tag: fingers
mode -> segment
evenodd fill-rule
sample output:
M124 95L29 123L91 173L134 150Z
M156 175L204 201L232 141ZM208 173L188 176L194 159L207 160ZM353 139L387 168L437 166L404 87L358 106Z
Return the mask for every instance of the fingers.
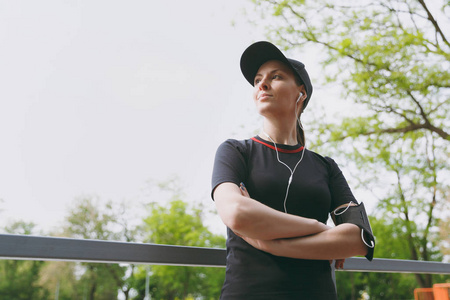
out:
M241 182L240 185L240 190L242 195L246 197L249 197L250 199L250 196L243 182Z
M239 232L233 231L236 235L243 239L245 239L245 237L238 233Z
M338 259L337 261L336 259L335 268L338 269L343 269L344 265L345 259Z
M335 268L338 269L343 269L344 265L345 259L338 259L334 260L335 264ZM329 263L332 264L333 262L333 260L329 260Z

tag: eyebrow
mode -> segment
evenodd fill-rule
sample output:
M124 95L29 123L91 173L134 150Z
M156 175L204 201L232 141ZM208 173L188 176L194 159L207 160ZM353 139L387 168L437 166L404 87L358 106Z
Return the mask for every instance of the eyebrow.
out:
M270 70L269 74L275 73L278 72L288 73L282 69L275 69L271 71ZM260 73L258 73L255 75L255 77L260 76L264 76Z

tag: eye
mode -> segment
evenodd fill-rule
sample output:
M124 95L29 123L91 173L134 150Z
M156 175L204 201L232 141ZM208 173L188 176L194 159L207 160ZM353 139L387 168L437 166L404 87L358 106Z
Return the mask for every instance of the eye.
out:
M282 79L282 78L279 74L275 74L272 78L273 79Z
M257 78L254 80L254 84L258 84L261 80L262 79Z

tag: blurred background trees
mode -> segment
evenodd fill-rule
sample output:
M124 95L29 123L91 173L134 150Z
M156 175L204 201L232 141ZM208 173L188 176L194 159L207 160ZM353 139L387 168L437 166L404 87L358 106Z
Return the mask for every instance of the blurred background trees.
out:
M23 300L32 299L41 300L48 299L49 291L39 282L40 272L45 263L41 261L11 260L0 260L0 294L3 299L12 299ZM5 232L9 234L18 234L25 235L38 234L35 229L35 224L21 221L16 221L4 229Z
M144 231L148 234L147 241L151 243L202 247L221 248L225 248L225 237L211 233L203 223L203 209L200 207L189 209L188 204L184 202L176 194L171 201L166 205L153 204L150 215L144 221ZM150 289L152 298L159 299L185 299L189 297L205 299L218 299L223 282L225 273L223 268L166 266L156 265L151 267L151 276ZM143 269L140 273L141 288L138 292L143 295L143 284L145 280Z
M150 266L98 263L82 263L51 261L47 262L38 261L0 260L0 298L20 300L31 299L57 299L61 300L84 299L94 300L129 299L143 299L145 295L146 275L150 270L150 295L152 299L218 299L224 279L224 268L164 266ZM36 234L85 239L110 240L132 242L144 242L175 245L225 248L225 237L211 233L204 223L205 210L199 205L188 205L183 199L183 194L177 181L172 179L166 182L159 183L157 188L164 189L170 197L146 205L147 211L137 223L125 201L120 203L106 202L97 197L85 196L75 199L73 206L68 211L64 224L58 232L48 233L37 233L34 224L18 221L5 228L5 233L18 234Z

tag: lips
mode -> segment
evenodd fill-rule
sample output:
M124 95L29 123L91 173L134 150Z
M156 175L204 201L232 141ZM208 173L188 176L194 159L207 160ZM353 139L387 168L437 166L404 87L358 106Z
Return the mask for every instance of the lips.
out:
M258 100L265 100L263 99L273 96L271 95L266 93L262 93L258 95Z

